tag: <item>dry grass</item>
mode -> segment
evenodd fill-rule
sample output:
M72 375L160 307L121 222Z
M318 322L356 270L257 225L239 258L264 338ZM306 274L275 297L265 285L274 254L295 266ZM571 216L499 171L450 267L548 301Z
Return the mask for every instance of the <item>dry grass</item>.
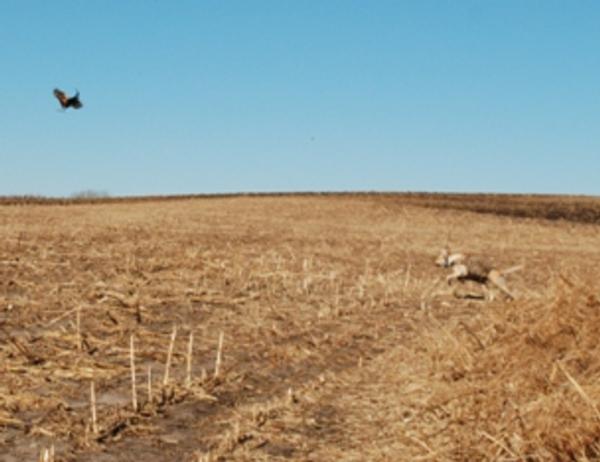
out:
M469 211L418 207L411 198L361 196L245 197L59 205L0 206L0 455L8 462L52 457L56 461L94 461L349 460L598 460L600 425L600 356L597 345L600 332L600 284L596 277L600 260L600 234L596 225L475 214ZM488 255L501 267L524 263L527 271L510 276L510 286L519 294L516 302L454 299L440 282L445 273L432 263L440 247L448 242L461 249ZM544 216L545 199L528 198L530 217ZM91 422L90 383L94 383L96 427ZM567 199L570 208L588 207L591 200ZM522 201L514 199L514 209L522 210Z

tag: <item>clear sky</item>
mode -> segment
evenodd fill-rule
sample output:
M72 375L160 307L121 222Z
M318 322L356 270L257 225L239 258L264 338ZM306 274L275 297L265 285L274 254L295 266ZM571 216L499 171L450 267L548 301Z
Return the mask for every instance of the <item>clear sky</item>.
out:
M417 190L564 193L600 195L600 1L466 0L363 1L342 0L145 1L105 0L52 1L1 0L0 11L0 195L27 194L66 196L89 188L122 195L263 191ZM52 94L54 86L71 93L79 88L84 109L62 112Z

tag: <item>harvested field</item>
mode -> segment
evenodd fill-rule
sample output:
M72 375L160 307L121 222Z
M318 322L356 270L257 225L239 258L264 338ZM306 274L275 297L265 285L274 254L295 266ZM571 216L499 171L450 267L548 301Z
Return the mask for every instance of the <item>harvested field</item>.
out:
M600 460L600 280L600 229L597 224L598 199L506 197L491 201L471 196L363 195L253 196L55 203L11 200L0 206L0 460L4 462L48 460L65 461L413 461ZM432 264L440 248L447 243L460 250L489 256L500 269L523 263L525 269L507 278L518 299L511 302L498 295L491 302L457 297L442 283L446 272ZM132 363L136 394L132 401Z

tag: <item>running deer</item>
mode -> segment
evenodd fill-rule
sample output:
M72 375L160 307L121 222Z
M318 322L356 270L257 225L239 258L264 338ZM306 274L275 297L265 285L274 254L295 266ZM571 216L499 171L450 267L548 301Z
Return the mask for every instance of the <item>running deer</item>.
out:
M482 284L487 288L488 285L494 286L506 295L511 300L515 299L513 292L508 289L505 278L506 275L522 269L523 265L515 266L504 270L500 270L496 268L488 262L480 258L470 256L460 253L451 253L449 248L443 248L439 256L435 261L436 265L446 268L451 268L451 272L446 278L447 283L451 284L455 281L465 281L470 280Z

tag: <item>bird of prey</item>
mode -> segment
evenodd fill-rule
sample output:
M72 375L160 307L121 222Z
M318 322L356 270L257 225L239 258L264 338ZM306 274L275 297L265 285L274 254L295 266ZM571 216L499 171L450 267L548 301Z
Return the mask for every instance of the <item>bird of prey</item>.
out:
M53 93L60 103L63 109L66 109L70 107L77 109L81 108L83 106L79 99L79 92L77 91L75 95L71 97L67 97L67 95L62 91L58 89L54 89Z

